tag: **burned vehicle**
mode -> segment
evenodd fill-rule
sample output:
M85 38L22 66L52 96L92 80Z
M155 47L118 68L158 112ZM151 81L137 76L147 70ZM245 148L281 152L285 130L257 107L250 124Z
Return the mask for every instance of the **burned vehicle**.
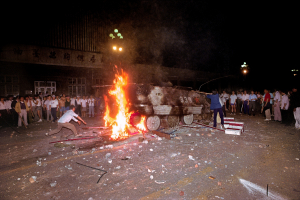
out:
M181 123L190 125L194 120L209 119L211 118L210 101L205 95L186 87L168 87L154 86L150 84L132 84L127 86L127 97L131 105L130 111L131 109L147 117L146 121L146 125L149 130L157 130L160 126L165 127L173 127Z

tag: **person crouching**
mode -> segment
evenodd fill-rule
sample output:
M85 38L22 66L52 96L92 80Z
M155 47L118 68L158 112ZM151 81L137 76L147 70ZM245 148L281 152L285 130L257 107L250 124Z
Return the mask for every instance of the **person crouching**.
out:
M64 127L70 129L77 138L78 136L77 131L74 125L70 123L69 123L72 119L80 125L82 123L79 121L81 121L85 124L87 123L79 117L74 111L75 111L75 106L71 105L69 110L58 120L58 125L56 129L49 132L50 133L45 135L49 135L49 136L57 133ZM77 120L78 118L79 120Z

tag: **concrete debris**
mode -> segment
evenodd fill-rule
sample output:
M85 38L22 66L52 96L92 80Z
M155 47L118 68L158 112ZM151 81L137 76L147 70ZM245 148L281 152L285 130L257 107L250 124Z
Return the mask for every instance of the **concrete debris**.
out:
M176 157L177 155L177 153L173 153L172 152L171 157Z
M189 156L189 160L196 160L192 157L194 156L189 155L188 158Z
M113 147L113 145L106 145L105 148L108 149L110 148L111 150Z
M33 152L37 152L36 148L35 150L34 148Z
M70 165L66 165L65 168L69 169L67 170L72 170L72 167Z
M299 161L299 158L295 158L295 159Z
M111 153L108 153L105 155L106 159L108 159L111 155Z
M41 166L42 164L41 160L37 160L36 163L38 166Z
M57 185L56 181L52 183L50 183L50 185L51 187L55 187Z
M35 176L33 176L29 179L30 183L34 183L35 182L37 177Z
M110 160L109 158L108 163L110 163L111 165L112 161L111 158Z
M159 181L155 180L155 183L159 184L163 184L167 181Z
M120 169L121 167L122 166L119 166L115 167L115 169Z
M150 151L153 151L153 149L150 149Z
M148 142L149 141L145 140L141 143L148 144Z
M153 179L153 175L150 175L150 179L152 180Z
M48 152L48 155L51 155L51 152Z

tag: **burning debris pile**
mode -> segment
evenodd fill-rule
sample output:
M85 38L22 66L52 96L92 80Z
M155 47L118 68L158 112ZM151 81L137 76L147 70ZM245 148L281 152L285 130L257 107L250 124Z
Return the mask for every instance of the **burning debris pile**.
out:
M109 106L109 104L107 96L104 96L106 110L104 116L105 126L111 126L112 128L112 132L111 139L115 140L120 139L126 139L131 134L133 134L137 132L132 133L129 131L133 128L130 123L130 119L131 115L135 112L129 112L129 110L130 104L126 98L126 94L125 87L127 86L128 82L128 75L122 70L120 75L119 73L115 74L115 76L114 85L112 89L108 91L108 94L112 96L115 101L115 105L117 110L117 114L113 117L111 115L111 109ZM141 133L146 130L145 125L144 126L146 117L142 116L139 124L138 124L134 127Z

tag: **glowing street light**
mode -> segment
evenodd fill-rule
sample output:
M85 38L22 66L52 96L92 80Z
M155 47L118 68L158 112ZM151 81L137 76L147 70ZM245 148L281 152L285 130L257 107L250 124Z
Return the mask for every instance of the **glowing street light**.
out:
M119 51L122 51L122 47L121 48L120 46Z
M246 63L245 61L242 66L241 64L241 69L243 74L246 75L248 73L249 69L247 64Z
M113 46L113 50L116 50L118 48L115 46Z

